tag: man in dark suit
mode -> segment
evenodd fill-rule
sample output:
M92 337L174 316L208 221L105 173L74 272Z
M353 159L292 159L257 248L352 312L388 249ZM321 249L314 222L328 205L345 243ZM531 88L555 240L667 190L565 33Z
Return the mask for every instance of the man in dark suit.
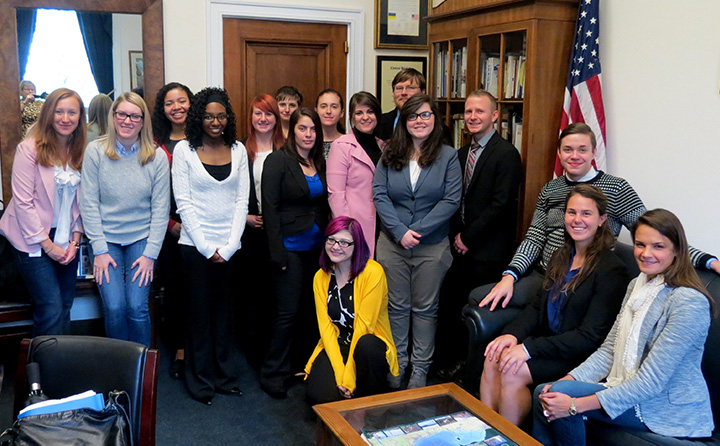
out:
M440 378L450 380L459 378L460 365L457 361L465 356L467 337L460 319L461 311L471 290L480 285L497 281L514 251L517 220L519 186L522 175L522 164L518 150L494 130L499 115L496 100L489 92L477 90L469 94L465 104L464 118L467 129L473 135L471 144L462 147L458 153L463 175L463 198L460 210L454 216L450 234L454 252L454 262L446 276L440 301L437 351L442 351L446 357L443 361L451 366L439 371Z
M393 100L396 106L392 111L382 114L380 124L379 138L385 141L389 140L392 136L396 124L399 117L400 111L407 100L414 95L418 93L425 93L426 81L422 73L412 68L408 68L402 70L397 73L392 82L392 88Z

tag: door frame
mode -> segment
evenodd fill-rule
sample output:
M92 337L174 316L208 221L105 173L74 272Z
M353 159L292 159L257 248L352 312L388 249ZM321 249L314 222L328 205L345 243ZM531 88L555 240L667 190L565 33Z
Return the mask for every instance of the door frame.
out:
M223 18L230 18L272 20L298 22L340 24L347 25L348 31L347 39L349 47L347 55L347 64L346 99L353 93L363 90L364 56L364 24L365 14L363 10L358 9L292 5L275 5L251 3L247 1L221 0L210 0L207 7L207 61L209 85L223 86L224 82L223 45Z

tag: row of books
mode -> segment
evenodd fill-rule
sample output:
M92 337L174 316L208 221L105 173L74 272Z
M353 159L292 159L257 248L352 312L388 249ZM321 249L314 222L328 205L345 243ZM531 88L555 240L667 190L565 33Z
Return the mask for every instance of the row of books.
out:
M448 57L449 51L448 47L444 45L435 45L435 78L437 81L435 87L435 97L464 98L467 93L467 46L454 48L452 54Z
M501 136L512 143L521 153L522 151L522 130L523 126L522 121L522 116L518 113L504 113L501 117L500 130Z
M463 143L463 134L465 127L464 114L455 114L452 116L453 122L453 139L454 147L457 149L461 148L464 144Z
M503 86L504 87L503 96L504 99L520 99L524 98L525 89L526 55L518 53L507 53L505 59ZM498 98L498 91L500 64L500 59L499 55L492 55L485 53L481 53L480 79L480 83L482 87Z

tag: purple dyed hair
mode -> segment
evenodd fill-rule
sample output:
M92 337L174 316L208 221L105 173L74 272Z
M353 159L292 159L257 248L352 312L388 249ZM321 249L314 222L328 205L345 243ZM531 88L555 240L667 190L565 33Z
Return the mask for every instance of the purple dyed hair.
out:
M354 249L351 260L351 264L350 279L357 277L364 269L369 259L369 249L363 233L362 227L358 221L350 217L345 216L341 216L331 220L325 231L325 237L331 236L343 230L348 230L353 238L354 244ZM333 272L333 264L324 247L321 252L319 262L321 269L327 273Z

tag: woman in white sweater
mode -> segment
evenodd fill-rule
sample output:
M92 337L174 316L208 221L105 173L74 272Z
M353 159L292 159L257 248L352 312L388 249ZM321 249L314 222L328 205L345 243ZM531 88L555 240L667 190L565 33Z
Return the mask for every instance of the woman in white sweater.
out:
M178 210L183 223L179 241L183 268L189 295L188 322L188 342L186 348L186 381L189 393L196 400L209 405L216 393L242 395L237 382L237 355L232 316L233 268L247 216L249 185L247 154L243 145L235 140L236 130L234 114L226 91L218 88L206 88L193 97L186 124L186 139L175 146L172 170L173 188Z

